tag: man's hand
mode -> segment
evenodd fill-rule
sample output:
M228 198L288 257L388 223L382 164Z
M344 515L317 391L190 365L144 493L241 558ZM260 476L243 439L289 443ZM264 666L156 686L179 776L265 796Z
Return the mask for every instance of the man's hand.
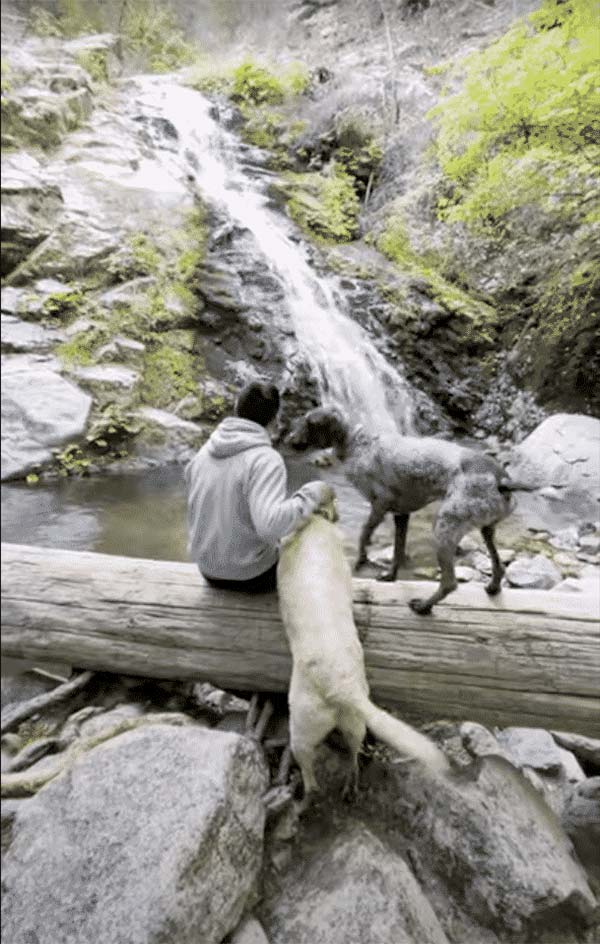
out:
M312 506L311 510L314 510L334 501L335 497L335 492L332 486L322 481L314 481L306 484L299 490L302 495L306 497Z

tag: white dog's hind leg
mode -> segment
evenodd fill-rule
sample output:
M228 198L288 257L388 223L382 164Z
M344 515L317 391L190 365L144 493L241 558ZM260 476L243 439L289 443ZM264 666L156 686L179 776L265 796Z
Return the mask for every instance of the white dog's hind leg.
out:
M366 734L366 724L360 715L353 713L346 713L343 718L339 720L337 726L342 733L350 750L351 760L351 767L343 789L343 799L351 800L356 798L358 791L359 776L358 755Z
M331 708L313 691L303 690L302 683L293 672L289 695L290 717L290 744L293 755L300 768L303 780L305 797L310 793L319 791L314 771L315 752L317 747L333 729L336 725L335 711Z

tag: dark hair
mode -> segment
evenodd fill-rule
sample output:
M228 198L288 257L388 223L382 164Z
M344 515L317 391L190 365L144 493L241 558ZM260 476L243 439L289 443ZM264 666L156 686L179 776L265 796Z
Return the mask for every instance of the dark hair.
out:
M253 421L265 427L274 419L278 412L280 403L279 392L276 386L264 383L254 382L244 388L239 394L235 408L235 412L238 417Z

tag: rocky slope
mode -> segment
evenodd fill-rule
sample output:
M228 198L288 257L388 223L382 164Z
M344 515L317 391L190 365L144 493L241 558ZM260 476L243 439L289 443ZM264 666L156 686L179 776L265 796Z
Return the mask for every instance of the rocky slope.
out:
M600 880L595 853L600 827L600 741L518 727L490 732L478 724L439 723L428 728L455 764L455 773L442 784L371 746L364 757L360 798L351 807L339 801L347 760L334 741L320 749L318 772L324 795L299 819L283 754L288 720L281 704L253 729L257 715L246 700L205 685L161 683L97 674L72 700L48 709L4 735L2 793L3 931L12 942L49 941L192 942L335 942L462 944L542 941L546 944L592 944L598 931L598 903L591 888ZM56 681L32 672L19 682L3 679L3 727L23 696L51 690Z

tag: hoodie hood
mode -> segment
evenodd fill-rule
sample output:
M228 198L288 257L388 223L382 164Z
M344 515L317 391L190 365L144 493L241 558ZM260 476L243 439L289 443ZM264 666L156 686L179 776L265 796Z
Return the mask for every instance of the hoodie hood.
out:
M271 439L266 429L256 422L238 417L228 417L221 422L208 439L207 448L211 455L216 458L225 458L235 455L252 448L271 446Z

